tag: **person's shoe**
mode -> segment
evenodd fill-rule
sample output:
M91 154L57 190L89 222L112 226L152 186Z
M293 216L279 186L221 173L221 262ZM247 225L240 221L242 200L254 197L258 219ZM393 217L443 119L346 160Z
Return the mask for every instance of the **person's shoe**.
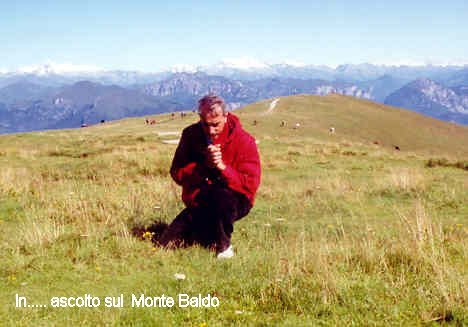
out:
M234 255L234 253L232 245L231 244L228 248L223 251L218 253L217 255L217 259L228 259L233 257Z

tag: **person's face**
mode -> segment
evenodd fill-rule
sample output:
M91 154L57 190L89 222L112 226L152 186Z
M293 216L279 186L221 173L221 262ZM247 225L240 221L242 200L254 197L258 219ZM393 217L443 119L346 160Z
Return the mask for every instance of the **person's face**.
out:
M200 114L200 120L202 124L205 133L211 140L215 140L223 130L227 120L227 117L223 115L223 111L220 105L215 104L210 108L202 108Z

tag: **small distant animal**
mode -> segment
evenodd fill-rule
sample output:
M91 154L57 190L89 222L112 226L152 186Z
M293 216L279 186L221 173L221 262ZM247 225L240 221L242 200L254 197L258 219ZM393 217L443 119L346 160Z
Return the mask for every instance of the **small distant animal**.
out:
M398 151L400 151L400 147L396 145L394 145L394 149Z
M255 126L258 124L257 120L254 120L253 123L254 127Z
M374 140L373 143L373 144L377 145L380 145L380 142L378 140Z
M294 127L294 129L299 129L301 125L299 124L301 123L296 123Z
M287 123L286 121L282 120L280 126L282 127L286 127Z
M103 118L100 122L101 124L106 122L105 121Z
M155 119L151 119L149 123L152 124L150 125L156 124L156 120Z
M81 124L81 126L82 128L87 127L88 127L88 124L85 123Z
M335 128L334 127L330 127L329 129L329 133L332 134L336 133L335 132Z

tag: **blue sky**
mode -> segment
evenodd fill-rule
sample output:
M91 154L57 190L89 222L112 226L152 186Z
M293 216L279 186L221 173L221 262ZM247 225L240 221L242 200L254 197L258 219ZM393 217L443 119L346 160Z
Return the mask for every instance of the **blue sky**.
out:
M343 63L426 63L468 62L468 0L428 1L411 0L375 1L294 1L246 1L242 0L156 1L106 1L25 1L0 1L0 69L7 70L49 62L96 66L105 69L156 71L179 64L198 65L214 64L224 58L246 57L270 63L292 61L314 64L336 65Z

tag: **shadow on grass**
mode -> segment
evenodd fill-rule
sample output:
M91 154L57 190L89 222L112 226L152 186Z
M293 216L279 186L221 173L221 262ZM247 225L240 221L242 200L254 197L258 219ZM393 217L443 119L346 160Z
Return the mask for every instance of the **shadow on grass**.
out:
M452 162L445 158L436 159L432 158L426 162L425 167L431 168L439 166L444 167L448 167L457 168L465 170L468 170L468 161L462 161Z
M168 224L164 222L156 221L154 223L147 227L140 225L136 225L131 228L132 234L136 237L142 240L144 240L150 238L153 243L157 245L160 245L159 241L162 235L167 228Z
M134 225L131 229L133 235L141 240L150 240L156 246L169 249L186 248L194 246L200 246L211 250L215 250L215 246L211 243L199 237L192 231L186 231L174 238L174 230L165 235L163 240L163 235L169 226L166 222L157 221L146 227L142 225Z

